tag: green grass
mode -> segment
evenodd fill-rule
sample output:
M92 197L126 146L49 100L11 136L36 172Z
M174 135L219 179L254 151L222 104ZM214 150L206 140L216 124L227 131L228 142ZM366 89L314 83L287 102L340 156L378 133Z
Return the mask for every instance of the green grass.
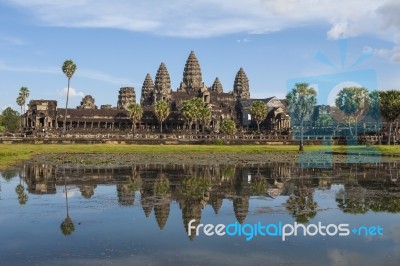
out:
M205 145L129 145L107 144L96 144L92 145L86 144L65 145L61 144L0 144L0 168L5 168L23 160L27 160L36 154L41 154L45 153L49 154L66 153L173 153L177 152L184 153L254 153L277 152L298 152L298 145ZM363 154L374 153L382 153L382 155L389 155L400 156L400 151L399 146L336 146L330 147L315 145L305 146L306 151L330 151L344 153L359 153Z

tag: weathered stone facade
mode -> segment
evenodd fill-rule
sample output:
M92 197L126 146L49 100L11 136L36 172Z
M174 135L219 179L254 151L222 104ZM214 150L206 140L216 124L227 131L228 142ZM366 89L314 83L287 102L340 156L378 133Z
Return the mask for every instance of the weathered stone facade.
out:
M172 90L170 75L165 64L161 63L156 73L154 81L148 73L145 78L141 90L140 103L143 109L142 119L135 125L139 130L154 131L160 126L154 114L154 107L157 101L165 101L169 104L171 112L164 122L165 132L189 131L188 126L180 112L183 101L199 97L211 111L211 120L209 125L204 125L207 133L218 133L221 122L225 119L231 119L235 121L238 129L245 131L255 129L249 113L251 103L249 81L244 71L241 67L234 78L233 92L225 92L218 76L210 87L206 86L202 79L200 64L194 52L191 51L185 65L182 80L176 91ZM117 106L103 105L98 109L92 96L88 95L83 98L77 109L67 109L67 130L128 130L133 126L126 111L128 104L136 102L136 94L133 87L124 87L119 90ZM57 109L57 102L48 100L30 101L28 112L25 116L26 120L25 124L26 128L35 130L41 128L48 130L62 127L65 109ZM285 109L284 102L274 97L261 100L265 103L269 113L260 127L264 130L280 130L289 129L290 125Z
M133 87L124 87L119 90L119 94L118 98L117 107L119 109L125 109L127 108L129 104L137 102L136 101L136 96L135 91Z

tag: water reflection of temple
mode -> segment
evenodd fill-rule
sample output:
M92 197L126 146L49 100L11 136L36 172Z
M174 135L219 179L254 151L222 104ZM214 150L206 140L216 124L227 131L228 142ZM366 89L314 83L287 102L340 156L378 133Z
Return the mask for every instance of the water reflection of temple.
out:
M296 165L272 163L263 165L236 165L206 165L151 164L112 168L103 168L95 167L91 168L41 165L25 165L25 180L30 194L53 194L65 183L69 186L78 187L83 197L89 200L95 196L96 187L103 185L115 185L118 203L122 206L133 206L140 205L146 217L151 218L153 213L160 229L166 228L170 212L171 202L176 202L181 210L184 227L187 233L189 220L195 219L196 223L200 223L203 211L206 206L210 206L217 215L224 201L230 202L236 218L239 223L244 223L248 215L250 198L254 196L263 196L272 200L278 197L287 197L287 210L299 221L307 222L315 216L317 210L313 195L314 191L328 189L335 184L342 184L343 189L337 193L336 200L339 208L345 212L356 213L362 213L370 210L375 211L400 212L400 186L399 171L400 165L394 164L365 164L361 165L349 164L336 165L334 169L318 168L299 169ZM141 198L135 203L135 196ZM193 239L194 233L189 237Z

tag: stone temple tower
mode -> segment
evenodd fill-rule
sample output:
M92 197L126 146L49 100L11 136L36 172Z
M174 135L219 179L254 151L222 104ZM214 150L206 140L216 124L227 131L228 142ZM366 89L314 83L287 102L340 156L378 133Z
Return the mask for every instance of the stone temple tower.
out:
M246 99L250 98L249 86L249 82L247 77L242 67L240 69L237 73L235 78L233 92L235 96L242 99Z
M154 83L150 75L151 74L147 74L142 86L141 96L141 100L140 101L141 105L152 105L153 103L154 97L153 99L154 89Z
M117 106L118 109L127 109L128 105L132 103L136 103L136 98L135 91L133 87L122 87L121 89L120 87L118 99Z
M198 61L194 52L195 51L191 51L185 65L183 75L183 79L178 90L183 92L196 91L203 90L205 86L202 80L202 77L200 65Z
M210 88L210 91L214 91L218 93L223 93L223 88L218 77L217 76L213 84Z
M171 83L169 74L167 69L164 63L161 63L155 77L154 92L154 102L162 100L167 100L170 98L171 94Z

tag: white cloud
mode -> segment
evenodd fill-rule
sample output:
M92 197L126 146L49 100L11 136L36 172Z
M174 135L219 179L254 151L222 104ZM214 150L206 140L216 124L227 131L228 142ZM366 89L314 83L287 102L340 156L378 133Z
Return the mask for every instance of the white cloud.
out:
M201 37L242 32L263 33L310 23L328 23L333 26L330 30L332 37L347 35L352 36L358 33L368 32L368 26L374 25L378 17L382 20L383 15L393 9L385 7L392 2L390 1L383 4L379 1L371 0L358 1L304 0L300 1L290 0L196 0L189 1L183 0L168 1L158 0L151 1L143 0L132 1L124 0L113 2L105 0L58 1L38 0L9 0L9 2L30 10L39 20L48 25L70 27L86 27L115 28L136 31L144 31L162 35L166 35L186 37ZM386 24L397 23L394 13L392 20L384 20ZM372 27L373 31L377 27Z
M82 92L79 92L74 89L75 88L70 88L69 91L69 96L70 98L79 97L83 97L86 95ZM59 94L62 96L66 96L67 94L68 88L65 88L61 91L59 91Z
M374 52L378 55L388 60L393 63L400 63L400 46L396 46L391 49L378 49Z
M194 0L173 0L169 1L159 0L138 0L134 1L126 0L113 1L103 0L60 0L56 1L44 0L8 0L8 3L24 9L31 13L39 22L47 26L95 28L111 28L150 33L159 35L196 38L215 36L236 33L263 34L306 25L326 25L331 28L327 31L327 38L333 39L353 37L365 34L374 35L394 43L395 47L400 45L400 2L396 0L379 1L375 0L351 0L343 1L321 0ZM399 57L397 53L389 58L393 63L399 61Z

